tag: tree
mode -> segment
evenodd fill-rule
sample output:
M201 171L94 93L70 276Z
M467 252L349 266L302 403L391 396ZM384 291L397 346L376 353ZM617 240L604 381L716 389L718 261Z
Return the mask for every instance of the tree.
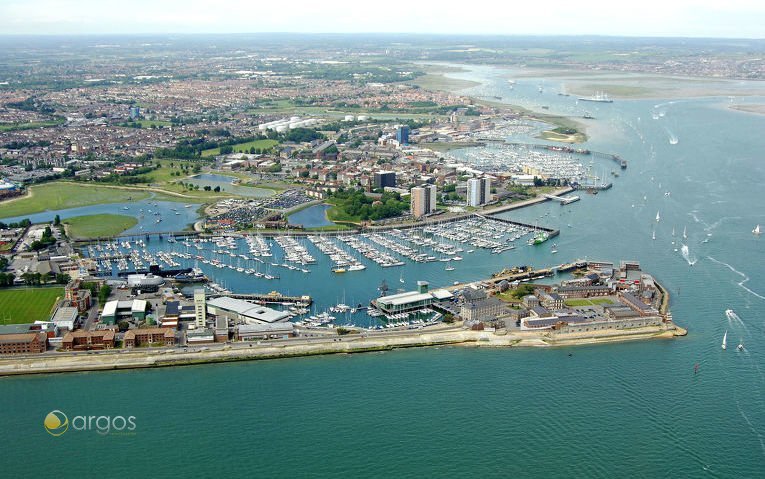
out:
M112 290L110 286L108 284L104 284L100 289L98 293L98 298L100 303L104 304L110 295Z
M57 215L55 215L54 220L53 222L54 226L59 226L61 222L60 219L60 217L57 213Z
M213 190L215 193L216 191L216 193L221 191L221 190L220 186L216 186Z

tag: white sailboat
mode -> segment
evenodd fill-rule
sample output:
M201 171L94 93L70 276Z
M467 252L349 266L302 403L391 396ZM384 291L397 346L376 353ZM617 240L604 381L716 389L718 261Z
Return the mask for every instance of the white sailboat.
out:
M755 228L752 231L753 234L759 236L761 233L760 225L758 223Z
M723 338L721 347L724 351L727 347L727 329L726 331Z
M655 240L656 239L655 230L652 233L652 240Z
M687 227L684 227L683 234L683 239L687 239Z
M405 283L405 281L403 277L403 273L400 274L399 282L401 283Z
M656 221L657 223L660 222L660 214L658 210L656 216Z

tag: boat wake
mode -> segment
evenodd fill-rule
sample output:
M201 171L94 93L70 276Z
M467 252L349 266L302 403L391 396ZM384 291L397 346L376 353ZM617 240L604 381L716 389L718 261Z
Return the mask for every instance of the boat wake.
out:
M672 145L674 145L678 143L679 141L676 135L668 129L666 127L665 130L667 132L669 139L669 143Z
M750 279L747 275L731 266L730 264L720 261L708 255L707 258L714 262L718 264L726 267L744 279L737 283L740 287L754 296L760 299L765 300L765 296L762 295L752 290L745 285Z
M740 325L746 332L750 337L751 335L750 330L740 317L735 311L728 309L730 310L726 310L726 317L728 318L728 322L730 326L736 325Z
M765 442L762 435L754 426L748 417L744 412L740 405L738 399L736 399L736 406L740 414L745 421L748 425L753 434L758 438L764 457L765 455Z
M689 249L687 245L682 245L681 249L680 250L682 256L687 262L690 266L694 265L698 262L698 258L695 257L695 255L692 256Z

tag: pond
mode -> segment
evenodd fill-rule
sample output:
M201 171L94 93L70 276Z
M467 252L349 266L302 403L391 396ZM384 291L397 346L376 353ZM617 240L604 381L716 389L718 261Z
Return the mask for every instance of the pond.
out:
M234 177L223 175L204 173L193 176L185 182L198 185L202 188L209 185L211 188L220 187L222 191L241 196L260 198L267 197L273 195L274 191L269 189L235 185L234 183L238 179Z
M290 224L300 224L307 228L327 226L331 226L335 224L327 219L326 211L332 207L330 205L318 204L299 211L287 217Z

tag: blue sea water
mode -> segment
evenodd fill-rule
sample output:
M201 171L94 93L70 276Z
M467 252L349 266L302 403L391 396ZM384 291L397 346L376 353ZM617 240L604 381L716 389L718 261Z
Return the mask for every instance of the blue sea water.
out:
M690 331L686 338L554 349L433 348L358 355L212 365L154 370L0 378L0 439L4 445L3 475L18 477L30 474L30 456L45 450L46 461L34 461L34 474L92 475L94 470L108 470L109 475L210 477L226 475L276 477L380 476L511 477L761 477L765 462L765 242L750 233L757 223L765 225L762 194L765 177L765 117L729 110L727 97L679 100L634 100L586 106L598 120L590 121L588 148L621 154L630 164L611 189L566 207L550 202L502 215L511 218L561 229L556 256L546 247L522 247L499 256L478 251L447 275L438 263L382 270L369 264L366 271L336 276L319 265L309 275L285 270L278 281L265 283L225 271L218 279L237 291L270 290L313 295L321 308L339 302L367 302L382 279L397 287L401 276L409 289L420 278L437 285L479 279L502 267L523 264L544 266L574 259L637 260L671 291L674 320ZM544 100L538 99L538 79L519 80L510 91L500 69L473 66L463 77L485 83L468 91L471 95L502 96L506 102L528 106L544 102L552 112L575 114L581 107L574 98L555 95L556 82L546 79ZM43 417L54 408L72 415L134 415L138 424L134 435L73 431L52 438L42 427ZM731 343L744 342L745 351L719 348L726 329ZM614 163L595 159L595 168L617 169ZM741 321L728 320L723 310L735 309ZM684 227L688 237L679 244Z

